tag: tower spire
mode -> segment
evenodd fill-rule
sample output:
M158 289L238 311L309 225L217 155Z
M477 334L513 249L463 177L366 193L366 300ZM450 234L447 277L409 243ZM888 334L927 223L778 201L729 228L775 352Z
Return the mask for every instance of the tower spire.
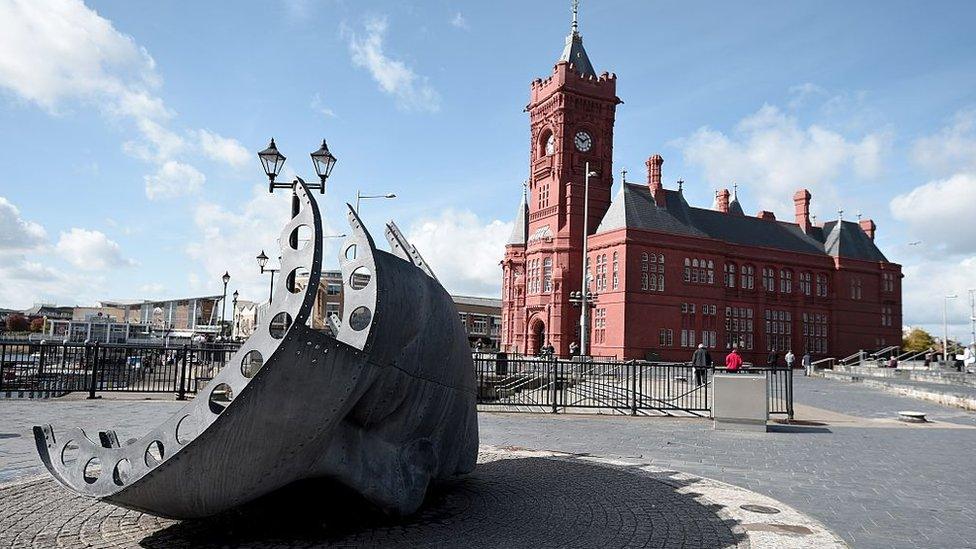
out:
M578 34L578 16L579 0L572 0L572 19L571 30L573 34Z

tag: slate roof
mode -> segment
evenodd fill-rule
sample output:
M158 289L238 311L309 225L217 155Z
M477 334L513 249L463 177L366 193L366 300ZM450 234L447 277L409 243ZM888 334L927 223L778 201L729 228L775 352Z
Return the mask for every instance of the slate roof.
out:
M727 243L765 247L799 253L821 254L873 261L888 261L881 252L854 222L828 222L822 228L815 227L806 235L797 224L780 221L769 221L750 216L726 214L718 211L689 206L681 193L673 190L665 190L665 207L657 207L647 185L626 183L621 187L596 232L601 233L622 228L629 228L716 239Z
M525 193L522 198L514 223L513 230L505 245L525 245L527 240L528 222L528 210Z
M558 61L567 61L574 65L575 70L584 76L591 76L596 77L595 71L583 46L581 34L573 30L566 38L564 49Z

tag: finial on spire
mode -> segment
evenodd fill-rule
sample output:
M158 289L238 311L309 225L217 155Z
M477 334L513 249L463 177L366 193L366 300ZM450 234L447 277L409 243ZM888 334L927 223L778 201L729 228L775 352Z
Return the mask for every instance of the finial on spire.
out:
M523 200L527 200L527 193L528 179L524 179L522 184L523 188Z
M839 209L837 210L838 214L838 220L841 221L843 220L843 215L844 211L843 209Z
M737 198L737 190L738 186L736 182L733 181L733 192L732 194L733 198Z
M812 214L811 216L812 224L815 225L816 225L817 218L816 214Z
M626 183L626 178L627 170L625 169L621 169L621 179L622 183Z
M862 214L860 210L859 209L856 213L857 220L860 221L862 218Z
M572 0L572 22L571 29L574 34L578 33L578 16L579 0Z
M680 179L677 180L679 194L680 193L683 192L683 188L684 180Z

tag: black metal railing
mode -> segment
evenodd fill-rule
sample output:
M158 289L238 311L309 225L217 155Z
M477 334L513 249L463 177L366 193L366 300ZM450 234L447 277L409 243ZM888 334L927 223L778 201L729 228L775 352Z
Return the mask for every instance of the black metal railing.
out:
M196 392L203 383L214 377L240 345L235 343L205 344L194 346L142 346L96 343L59 343L19 341L0 341L0 393L13 392L39 392L59 394L86 390L93 399L96 392L107 391L123 392L174 393L181 399Z
M696 380L694 369L687 363L607 360L594 358L555 359L481 353L474 355L478 393L477 404L521 411L543 411L555 413L580 409L591 409L636 415L662 414L710 415L712 403L712 375L724 369L709 369L701 380ZM748 367L742 371L755 374L765 374L767 378L767 395L770 413L793 417L792 371L784 368Z

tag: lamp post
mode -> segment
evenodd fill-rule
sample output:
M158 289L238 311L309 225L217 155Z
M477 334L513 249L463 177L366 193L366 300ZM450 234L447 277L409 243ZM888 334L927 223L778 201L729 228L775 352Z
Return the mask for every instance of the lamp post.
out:
M269 294L269 304L271 303L273 298L274 278L274 274L280 271L280 269L275 269L266 267L269 258L262 249L260 253L256 258L258 265L259 265L261 274L268 272L271 274L271 280Z
M231 277L226 270L222 277L223 285L223 296L221 301L222 309L221 320L220 335L222 338L225 334L225 324L226 304L227 286Z
M360 203L361 199L392 199L397 197L397 195L393 193L389 193L380 195L362 195L360 191L357 189L356 212L358 216L360 207Z
M948 302L950 299L954 299L959 297L955 294L944 296L944 309L943 313L944 328L943 351L943 362L946 363L948 362L948 335L947 312Z
M575 298L579 300L579 305L581 309L580 324L580 356L589 356L589 310L593 305L593 300L598 296L589 292L587 267L588 253L588 234L589 178L598 174L590 169L588 160L585 164L584 191L584 201L582 247L582 262L581 288L580 292L575 292ZM573 298L571 293L571 303Z
M968 292L970 297L971 313L970 322L971 320L971 345L976 346L976 289L969 289ZM976 351L976 348L973 349Z
M276 188L292 188L292 218L297 217L300 205L297 193L297 185L302 182L310 189L318 189L321 194L325 194L326 182L338 159L329 151L325 138L317 151L310 153L314 169L319 178L319 183L308 184L301 178L297 176L292 183L280 183L275 180L284 165L286 157L279 152L273 138L272 138L267 148L258 153L264 171L269 180L269 192L273 193ZM289 240L289 245L297 247L297 233L293 233Z
M231 295L233 296L232 315L232 323L231 338L236 339L239 328L239 317L238 313L237 306L239 295L239 291L235 290L235 292Z

